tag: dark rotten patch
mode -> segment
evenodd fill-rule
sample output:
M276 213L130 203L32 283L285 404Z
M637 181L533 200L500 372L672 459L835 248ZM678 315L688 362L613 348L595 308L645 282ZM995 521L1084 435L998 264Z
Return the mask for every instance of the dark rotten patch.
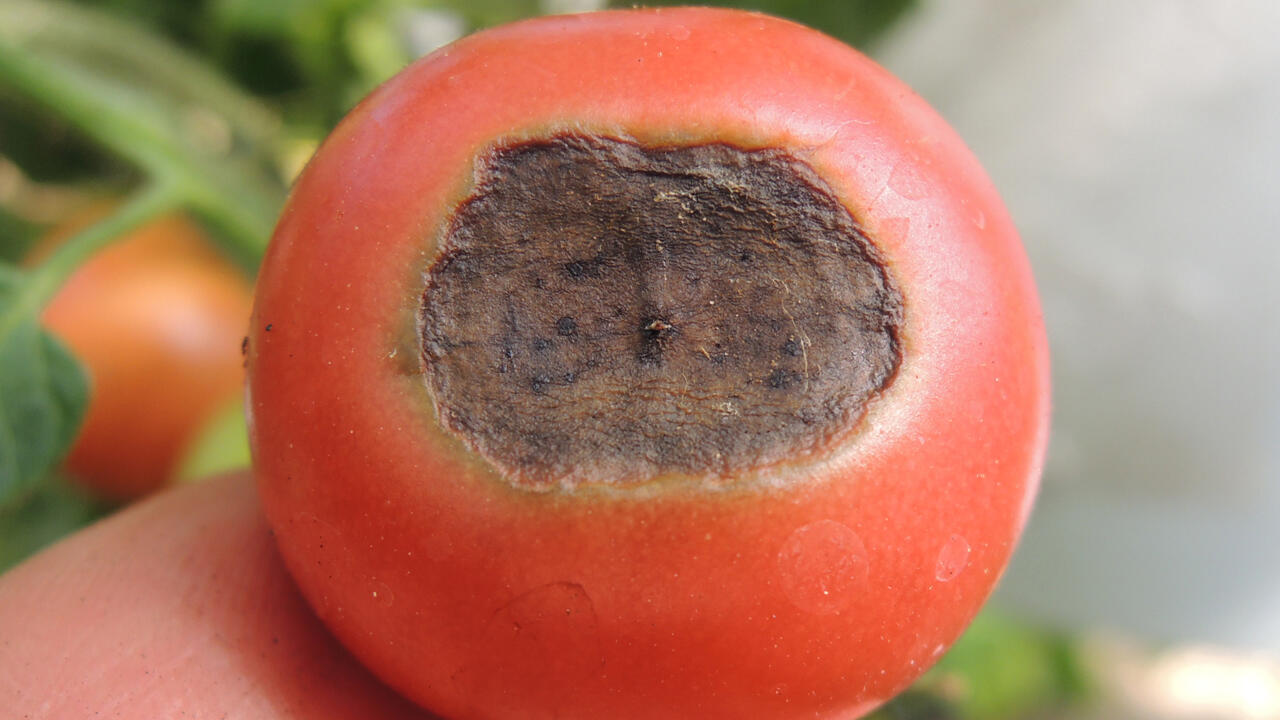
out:
M897 338L903 303L874 246L820 178L807 165L782 150L743 150L722 144L657 149L598 137L569 136L499 148L481 160L475 192L457 209L444 238L442 256L430 270L422 308L423 355L428 383L444 423L520 485L587 482L626 485L673 473L729 479L788 458L817 453L860 418L870 397L891 381L900 360Z

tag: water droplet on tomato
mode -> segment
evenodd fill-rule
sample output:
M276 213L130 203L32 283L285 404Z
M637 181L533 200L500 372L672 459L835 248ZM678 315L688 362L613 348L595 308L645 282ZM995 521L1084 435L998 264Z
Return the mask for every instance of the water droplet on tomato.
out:
M387 584L375 580L372 584L371 594L374 601L379 604L385 607L393 606L395 597L393 592Z
M945 582L952 580L967 566L971 548L966 539L954 533L943 546L938 557L935 576L938 581Z
M832 520L820 520L801 527L794 531L784 543L778 555L782 587L788 598L800 609L816 614L825 615L837 614L849 605L867 583L869 567L865 545L854 530L843 524Z
M911 200L923 199L930 194L931 186L916 162L912 161L904 161L897 164L891 174L888 181L889 187L901 197Z

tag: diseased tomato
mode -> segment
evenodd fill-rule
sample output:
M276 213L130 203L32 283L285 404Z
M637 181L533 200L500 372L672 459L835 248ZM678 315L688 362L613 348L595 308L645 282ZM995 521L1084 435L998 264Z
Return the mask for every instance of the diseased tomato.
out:
M156 220L98 253L72 275L43 313L44 325L69 345L85 365L91 380L91 397L85 420L66 462L67 469L86 486L107 497L125 501L156 489L172 479L188 443L215 411L241 391L244 375L240 346L252 306L252 288L248 279L210 247L201 230L183 216L171 215Z
M260 274L249 355L252 439L258 483L287 564L322 619L376 674L421 704L449 718L850 718L888 699L936 660L982 604L1007 562L1034 495L1047 432L1047 350L1031 276L1013 226L988 180L952 131L910 91L849 47L789 22L732 10L625 11L529 21L474 35L417 63L374 93L337 128L296 184Z

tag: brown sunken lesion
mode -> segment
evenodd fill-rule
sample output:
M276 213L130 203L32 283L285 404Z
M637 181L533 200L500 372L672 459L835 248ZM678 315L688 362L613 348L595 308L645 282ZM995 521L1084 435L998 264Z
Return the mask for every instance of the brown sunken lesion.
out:
M444 424L521 486L537 487L585 482L628 486L670 473L729 479L793 458L820 452L861 417L871 397L890 383L901 360L898 337L903 301L875 247L813 169L781 149L745 150L722 144L655 148L601 137L569 135L497 148L481 159L477 185L449 222L440 259L430 268L421 314L426 379Z

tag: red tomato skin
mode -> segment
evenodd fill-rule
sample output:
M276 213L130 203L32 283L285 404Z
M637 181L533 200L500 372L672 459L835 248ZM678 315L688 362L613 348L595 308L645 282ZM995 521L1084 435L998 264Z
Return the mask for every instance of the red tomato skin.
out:
M957 637L989 594L1012 553L1038 483L1048 424L1048 360L1037 296L1017 234L994 189L960 139L918 97L862 55L814 31L766 16L711 8L612 12L526 21L469 37L413 65L369 96L333 133L294 188L261 272L250 345L251 438L260 490L287 564L320 617L376 674L420 704L450 718L849 718L868 711L908 685ZM629 491L532 492L514 488L440 426L421 374L417 319L425 271L436 256L439 229L468 190L474 156L496 142L563 132L581 131L655 144L716 142L788 148L822 174L883 252L905 300L902 366L849 439L826 460L777 469L762 480L717 490L690 483Z
M253 303L252 285L243 274L211 248L201 228L177 214L160 217L99 252L74 272L42 314L43 325L66 343L84 364L92 388L84 422L64 464L78 482L105 498L124 502L146 494L172 481L184 451L207 420L244 388L244 363L240 348ZM106 206L92 209L92 218L107 212ZM72 224L79 225L91 220L87 216Z

